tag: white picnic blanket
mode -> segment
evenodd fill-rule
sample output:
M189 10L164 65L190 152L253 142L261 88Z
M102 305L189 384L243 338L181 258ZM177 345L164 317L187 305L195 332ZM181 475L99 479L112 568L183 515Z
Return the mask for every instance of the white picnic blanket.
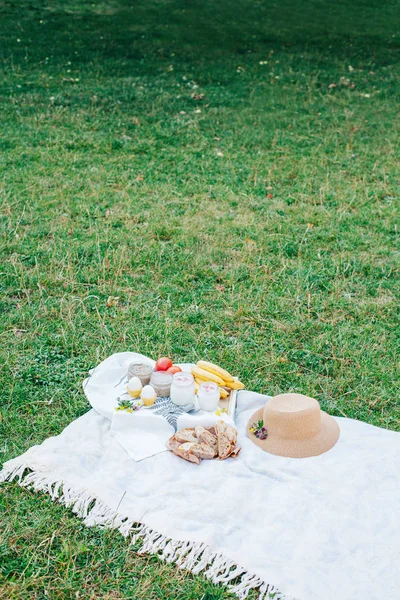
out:
M167 451L166 441L178 430L199 425L210 427L221 419L234 426L233 420L226 414L220 414L212 413L201 410L186 412L180 407L175 406L170 400L158 399L152 408L143 407L139 410L132 413L122 410L116 410L118 403L118 398L129 399L126 389L128 380L127 375L129 364L134 361L146 361L154 368L155 361L141 354L130 352L124 352L112 355L100 363L83 383L85 393L92 407L99 413L111 421L110 433L123 447L134 460L138 461ZM190 365L184 364L180 366L185 370L190 370Z
M204 461L198 466L184 461L168 451L136 463L110 433L111 422L93 409L69 425L59 436L50 438L5 464L0 476L0 482L17 478L21 485L45 492L70 507L88 526L97 525L116 528L133 540L143 538L143 549L194 573L203 573L214 582L227 584L239 598L245 598L252 588L259 589L258 597L263 600L277 591L275 598L294 598L302 600L395 600L399 599L400 511L400 435L349 419L338 418L341 434L336 447L321 456L304 459L289 459L264 453L245 436L245 426L252 413L268 399L251 392L241 392L238 397L237 424L242 452L236 459Z

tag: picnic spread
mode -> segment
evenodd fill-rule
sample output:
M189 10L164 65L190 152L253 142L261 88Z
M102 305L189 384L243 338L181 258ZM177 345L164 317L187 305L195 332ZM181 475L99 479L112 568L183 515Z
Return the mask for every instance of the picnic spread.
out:
M0 483L17 479L20 485L48 495L71 508L88 525L117 529L133 543L141 539L140 552L148 552L195 574L202 573L216 584L225 584L242 600L254 589L258 598L313 600L398 598L398 558L400 551L400 482L399 478L400 434L350 419L333 417L322 411L317 400L301 394L285 393L272 398L243 389L243 383L223 368L207 361L175 364L167 356L155 361L141 354L126 352L112 355L91 371L83 386L92 409L66 427L63 432L4 464Z

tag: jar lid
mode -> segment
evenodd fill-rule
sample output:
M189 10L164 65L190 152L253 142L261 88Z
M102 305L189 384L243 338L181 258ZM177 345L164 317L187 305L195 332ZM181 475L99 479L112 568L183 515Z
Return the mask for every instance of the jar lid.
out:
M153 369L153 368L149 363L145 362L133 361L135 362L130 363L129 368L129 372L133 373L136 375L147 375L151 373Z
M154 371L151 376L151 383L159 386L162 385L169 385L172 383L172 379L173 379L171 374L165 371Z
M218 383L210 382L204 382L200 384L199 392L200 392L208 394L215 393L219 388L217 384Z
M184 386L189 385L194 383L194 379L192 374L187 372L179 372L173 375L173 382L179 386Z

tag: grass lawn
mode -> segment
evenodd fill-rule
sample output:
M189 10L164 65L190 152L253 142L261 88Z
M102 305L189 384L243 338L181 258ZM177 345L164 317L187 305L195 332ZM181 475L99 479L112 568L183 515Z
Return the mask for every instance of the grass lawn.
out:
M89 409L80 384L88 369L111 353L129 349L152 355L169 354L177 361L194 361L205 357L236 373L249 389L271 394L294 390L317 397L326 411L399 431L398 314L399 169L400 5L398 1L242 0L152 0L122 1L53 0L0 0L0 150L0 226L1 230L0 299L0 464L59 431ZM86 529L71 512L13 484L0 488L0 599L214 600L232 597L202 577L188 575L153 558L136 556L118 533Z

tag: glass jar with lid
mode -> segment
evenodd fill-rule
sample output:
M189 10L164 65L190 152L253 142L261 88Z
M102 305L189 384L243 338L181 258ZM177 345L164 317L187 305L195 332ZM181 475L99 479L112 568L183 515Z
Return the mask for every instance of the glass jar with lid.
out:
M179 372L174 374L171 386L170 394L171 400L173 403L179 406L183 406L187 405L194 404L195 400L195 384L194 379L191 373L185 372Z
M150 383L156 392L157 397L165 397L170 396L170 391L173 377L170 373L163 371L155 371L151 374Z
M216 383L209 381L211 382L205 382L200 385L198 392L198 399L199 409L211 412L216 410L218 406L220 398L220 392L219 387Z
M128 380L133 377L137 377L140 379L142 386L149 385L151 375L153 371L153 367L149 363L142 361L135 361L130 363L127 374Z

